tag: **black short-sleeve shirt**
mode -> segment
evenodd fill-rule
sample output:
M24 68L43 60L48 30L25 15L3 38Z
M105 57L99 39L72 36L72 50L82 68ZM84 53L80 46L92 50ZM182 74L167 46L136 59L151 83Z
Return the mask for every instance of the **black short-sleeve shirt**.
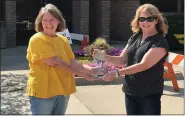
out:
M127 75L125 75L123 86L122 90L127 94L133 95L136 96L146 96L152 94L163 94L163 88L164 84L163 75L164 68L163 64L168 54L168 50L169 50L168 44L166 40L167 39L163 37L162 34L158 33L145 39L143 42L141 42L142 38L142 33L140 32L132 35L128 42L128 46L127 51L128 55L127 66L129 66L140 62L144 56L150 48L165 48L167 52L165 56L156 63L155 65L148 69L144 71L133 74Z

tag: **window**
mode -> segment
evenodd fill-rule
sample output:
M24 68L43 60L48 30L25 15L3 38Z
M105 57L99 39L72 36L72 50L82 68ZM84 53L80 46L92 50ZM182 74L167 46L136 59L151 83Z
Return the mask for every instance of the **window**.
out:
M16 14L17 18L16 16L18 22L23 21L27 21L27 20L35 22L34 21L37 15L39 10L40 10L41 6L41 1L39 0L17 0L16 3Z

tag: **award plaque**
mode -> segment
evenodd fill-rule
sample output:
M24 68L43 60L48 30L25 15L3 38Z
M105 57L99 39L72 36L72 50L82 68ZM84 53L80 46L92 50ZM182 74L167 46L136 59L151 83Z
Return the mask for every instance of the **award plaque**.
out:
M105 51L103 50L97 50L97 52L94 57L95 59L101 61L105 61Z

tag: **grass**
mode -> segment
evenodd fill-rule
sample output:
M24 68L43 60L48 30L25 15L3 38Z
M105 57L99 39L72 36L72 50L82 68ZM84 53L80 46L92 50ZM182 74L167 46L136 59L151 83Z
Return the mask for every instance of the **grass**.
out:
M79 61L81 63L86 64L90 63L92 60L92 58L90 57L81 56L77 56L76 58L78 62Z
M91 62L88 60L78 60L79 62L83 64L87 64Z

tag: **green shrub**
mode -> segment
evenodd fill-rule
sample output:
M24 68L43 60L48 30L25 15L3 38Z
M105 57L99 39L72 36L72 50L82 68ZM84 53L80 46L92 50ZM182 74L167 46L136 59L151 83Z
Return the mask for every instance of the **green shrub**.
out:
M87 64L91 62L93 60L92 57L84 56L80 56L76 57L76 60L80 62L80 63Z
M84 48L84 50L87 54L88 56L92 56L92 54L94 50L94 49L98 49L105 50L108 55L111 48L109 44L108 44L104 38L99 37L94 41L96 42L94 42L90 45Z

